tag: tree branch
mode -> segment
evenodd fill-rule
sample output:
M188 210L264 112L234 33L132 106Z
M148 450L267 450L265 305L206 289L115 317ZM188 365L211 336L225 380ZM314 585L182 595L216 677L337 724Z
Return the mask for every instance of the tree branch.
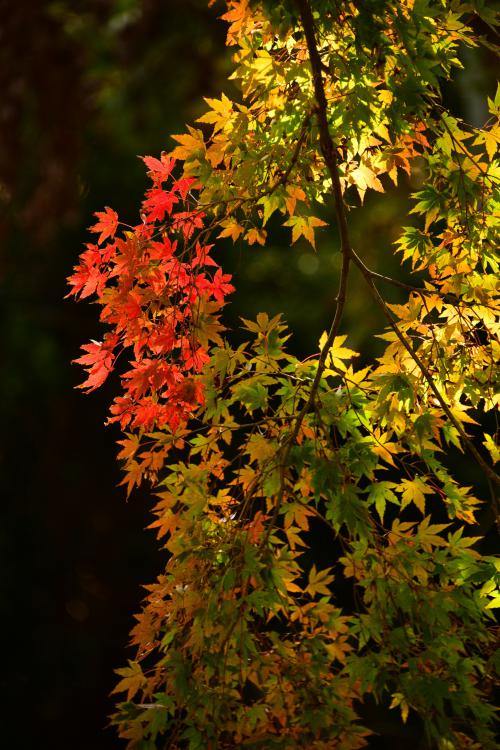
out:
M315 112L320 134L320 149L332 177L335 208L340 236L340 248L342 256L342 265L334 317L318 362L318 367L307 398L294 423L292 430L283 443L280 456L281 476L280 486L271 521L263 538L262 546L267 543L272 529L276 523L283 500L285 485L285 470L290 454L291 449L299 433L303 421L315 399L321 378L324 372L329 351L338 333L346 301L347 286L352 250L349 238L346 214L342 194L336 152L328 127L326 98L322 78L322 64L316 44L313 19L310 7L306 0L297 0L299 11L307 42L313 76L316 104Z
M296 0L305 34L313 73L313 80L316 100L318 105L317 116L320 133L320 147L333 182L333 193L341 241L341 251L343 255L343 266L341 280L341 290L344 295L339 294L337 308L334 321L318 367L318 383L324 368L327 354L336 334L336 321L340 322L340 318L345 300L345 291L343 287L346 280L349 263L351 258L360 270L389 323L403 345L418 366L445 414L458 431L470 453L491 481L500 485L500 478L485 461L465 432L461 424L454 416L436 386L427 368L399 330L373 280L373 274L353 251L349 239L346 215L339 175L338 163L334 144L329 131L327 116L327 105L321 73L322 68L314 33L314 23L309 0Z
M347 283L351 260L359 268L377 302L398 338L420 370L447 417L457 430L469 452L483 470L489 481L500 484L500 478L485 461L465 432L461 424L455 417L439 392L428 370L399 329L374 282L377 277L385 281L391 280L371 271L352 249L349 236L346 211L342 192L336 148L329 130L327 114L327 105L322 76L322 65L316 42L313 18L309 0L296 0L306 39L312 71L315 96L317 106L315 112L320 134L320 149L332 180L334 204L340 237L340 249L342 256L342 265L334 317L318 362L318 368L307 399L297 416L291 432L282 443L280 460L281 476L280 487L270 523L260 545L265 546L278 517L283 501L285 489L285 470L292 447L299 433L303 421L314 402L321 378L324 372L329 351L338 333L346 301Z
M417 352L413 350L410 344L398 327L386 304L377 288L369 271L362 262L358 262L354 257L354 261L360 270L368 285L378 305L381 309L389 324L399 340L418 367L444 412L449 420L458 431L463 441L466 448L484 472L488 480L500 486L500 478L490 466L486 462L465 432L461 424L453 415L450 408L440 393L428 369L421 359Z

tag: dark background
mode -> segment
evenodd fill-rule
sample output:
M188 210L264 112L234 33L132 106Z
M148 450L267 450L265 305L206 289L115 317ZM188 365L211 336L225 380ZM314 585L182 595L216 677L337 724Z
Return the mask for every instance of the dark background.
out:
M2 407L0 462L3 520L0 527L2 634L4 652L0 667L3 746L18 750L33 748L103 750L121 745L105 725L113 704L108 695L116 681L112 671L125 663L128 634L142 597L141 585L154 579L163 564L152 533L142 531L148 522L149 493L135 493L127 504L115 458L118 430L103 425L116 383L86 397L73 388L83 379L78 367L71 365L82 343L101 336L96 307L67 300L66 280L85 241L93 212L111 204L124 220L136 223L139 203L147 183L143 163L134 157L174 147L168 134L180 132L203 111L202 97L232 92L226 79L232 67L225 43L225 24L217 20L223 5L207 9L204 0L0 0L0 189L1 297L0 402ZM237 325L238 316L251 317L261 310L284 313L294 333L290 347L300 356L311 352L329 322L335 293L338 259L335 240L325 233L316 254L307 246L288 247L288 234L276 228L269 248L221 246L219 260L234 274L238 293L228 312L228 321ZM364 209L352 212L353 242L366 259L385 273L396 265L389 254L411 186L403 185L385 198L369 197ZM446 94L455 112L478 124L484 119L484 97L494 93L494 64L485 52L463 53L467 69ZM350 333L349 343L368 357L376 354L379 345L372 335L378 316L364 290L354 278L344 329ZM471 466L464 466L463 477L482 485Z

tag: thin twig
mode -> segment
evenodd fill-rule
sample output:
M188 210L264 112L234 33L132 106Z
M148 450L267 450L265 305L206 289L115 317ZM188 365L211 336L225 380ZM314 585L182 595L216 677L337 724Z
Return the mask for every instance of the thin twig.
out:
M450 421L458 431L467 449L482 469L489 480L495 484L500 485L500 478L486 462L476 448L465 432L461 424L454 416L450 408L440 393L428 369L421 359L417 352L413 350L410 344L399 328L388 307L378 290L369 271L365 267L358 257L353 255L353 260L360 270L368 285L376 301L397 337L419 369L427 382L439 404Z

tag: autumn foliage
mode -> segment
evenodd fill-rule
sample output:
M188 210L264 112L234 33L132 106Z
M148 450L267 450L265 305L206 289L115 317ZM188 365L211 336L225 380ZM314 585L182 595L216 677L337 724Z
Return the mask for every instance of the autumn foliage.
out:
M88 343L78 361L87 371L81 389L95 390L115 371L119 388L108 418L123 430L120 453L128 491L148 480L155 496L152 527L167 554L166 568L151 586L131 637L136 651L114 692L126 694L113 719L129 748L362 748L373 731L363 706L372 701L416 720L430 749L495 748L492 691L499 672L493 611L500 605L498 560L480 554L475 527L478 509L488 502L497 514L495 494L500 480L492 467L499 455L488 417L498 405L495 377L498 352L498 190L499 94L488 102L491 117L482 129L474 129L442 109L439 83L450 78L459 46L478 44L469 25L475 12L494 25L496 16L479 3L374 0L368 4L229 0L225 14L241 100L207 99L208 111L176 141L170 153L143 157L150 181L136 226L123 223L112 208L96 213L96 243L88 244L70 280L73 295L98 301L105 330L102 340ZM265 246L271 216L291 230L291 244L303 238L313 246L336 222L331 251L341 253L337 297L328 330L318 334L318 350L301 362L286 350L288 334L280 316L243 320L247 341L235 347L220 318L224 303L234 289L215 252L218 238ZM371 190L382 193L416 167L425 176L394 248L406 269L405 282L371 269L351 245L348 209ZM370 365L359 366L342 319L352 267L360 271L368 293L386 318L385 353ZM490 485L491 497L480 497L457 481L446 457L450 446L470 453ZM329 566L319 568L314 547L318 525L329 534L331 550ZM391 305L379 289L397 286L405 301Z

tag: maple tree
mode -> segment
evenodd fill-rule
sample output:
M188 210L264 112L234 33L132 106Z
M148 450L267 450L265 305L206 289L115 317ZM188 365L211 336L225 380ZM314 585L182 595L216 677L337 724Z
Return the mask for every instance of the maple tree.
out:
M146 480L154 488L153 528L167 555L165 569L149 590L131 637L137 653L122 670L115 692L126 694L112 720L130 748L360 748L369 744L371 729L362 707L370 701L421 721L429 748L495 748L493 690L499 671L494 610L500 606L498 559L479 553L474 528L479 508L490 502L498 522L496 461L499 453L489 418L499 402L495 382L498 347L498 159L500 92L488 101L490 118L483 128L473 128L452 115L441 105L440 86L459 65L457 47L479 44L470 24L474 14L496 26L496 16L484 3L425 0L353 2L228 0L225 14L241 99L207 99L208 110L159 158L143 157L150 181L136 225L127 225L107 206L91 229L98 241L88 244L69 280L74 296L96 298L106 330L102 340L87 344L78 362L86 368L85 391L98 388L115 370L121 387L108 416L123 429L120 453L128 493ZM248 341L235 346L220 316L234 285L214 257L218 238L266 246L270 217L291 229L291 244L303 237L312 245L336 223L341 266L332 320L312 355L300 361L287 350L288 331L280 316L242 320ZM350 243L349 210L371 190L381 193L417 167L425 176L394 250L408 269L408 282L373 271ZM350 272L356 266L388 325L378 333L388 345L380 359L359 368L342 326ZM447 458L448 447L469 452L488 481L492 497L478 498L457 480ZM330 566L312 564L315 524L322 524L332 541ZM407 301L396 305L384 299L384 288L397 285Z

